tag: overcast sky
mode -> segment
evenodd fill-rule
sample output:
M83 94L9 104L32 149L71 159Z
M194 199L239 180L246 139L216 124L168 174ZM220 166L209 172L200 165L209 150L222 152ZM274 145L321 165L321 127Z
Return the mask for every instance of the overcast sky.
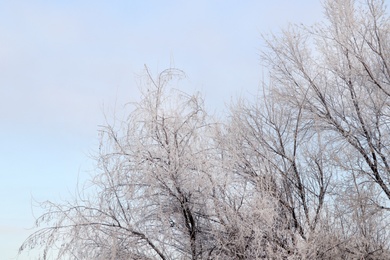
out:
M309 24L321 20L323 16L320 1L312 0L215 1L211 0L184 1L95 1L0 1L0 177L0 259L15 259L18 247L30 232L34 221L32 209L39 214L39 209L32 208L33 198L39 201L67 199L74 190L78 179L84 180L93 170L93 162L87 155L97 149L98 125L104 124L103 112L111 113L114 109L120 110L124 103L138 100L137 76L142 72L145 63L154 74L169 67L176 67L185 71L188 78L182 89L187 92L200 91L205 95L207 107L218 113L224 109L224 104L239 95L248 97L255 93L262 76L260 53L263 48L261 33L278 32L290 22ZM24 255L21 259L27 259L31 257Z

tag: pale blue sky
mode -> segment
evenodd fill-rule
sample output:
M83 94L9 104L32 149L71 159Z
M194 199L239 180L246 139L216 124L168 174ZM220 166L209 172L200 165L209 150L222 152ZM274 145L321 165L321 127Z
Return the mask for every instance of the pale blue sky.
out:
M142 71L146 63L153 73L173 65L185 71L189 79L183 86L185 91L199 90L205 95L207 107L222 112L225 103L235 96L255 93L262 74L261 62L259 54L263 46L260 34L272 31L277 32L289 22L310 24L323 18L320 1L313 0L233 1L73 1L0 1L0 165L0 259L13 259L17 254L17 248L31 231L26 230L33 226L34 218L31 211L32 196L38 200L56 200L69 198L69 192L73 192L78 178L84 179L94 166L87 154L97 149L97 126L104 123L103 111L121 107L125 102L138 100L136 75ZM30 259L27 255L18 259Z

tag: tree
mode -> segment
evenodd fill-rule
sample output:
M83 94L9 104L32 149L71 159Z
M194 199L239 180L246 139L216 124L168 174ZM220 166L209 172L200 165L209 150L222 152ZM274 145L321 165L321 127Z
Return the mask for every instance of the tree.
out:
M319 131L333 151L330 163L338 168L336 180L344 183L353 182L345 187L349 193L342 195L345 202L347 195L355 200L351 209L361 211L352 222L360 227L346 240L354 240L351 236L358 236L362 243L351 255L367 258L389 248L388 235L380 232L382 225L371 226L369 236L366 232L368 226L361 227L368 215L372 217L379 213L382 217L380 223L389 223L388 217L383 218L383 214L388 215L388 207L390 200L389 136L389 90L390 86L388 64L390 49L388 45L390 33L390 24L386 14L383 1L367 0L361 6L350 0L325 1L326 23L309 28L305 27L291 27L279 37L274 36L267 41L269 51L262 56L269 64L271 80L271 90L278 98L278 103L284 103L295 110L299 109L301 117ZM373 237L377 234L383 235L379 241Z
M232 133L240 144L237 162L237 173L251 180L258 190L273 198L277 212L276 230L266 235L268 241L274 248L278 248L277 252L290 257L294 255L299 258L320 258L321 251L317 253L314 242L320 235L323 240L322 230L325 224L323 210L331 179L334 170L329 160L332 151L328 148L323 136L313 124L302 117L302 107L292 107L282 103L278 103L278 99L269 94L258 100L258 105L237 104L233 112ZM305 250L314 252L302 252L301 247L307 244Z
M203 108L203 100L197 95L191 96L176 90L167 95L167 84L175 78L184 77L180 70L170 69L163 72L154 80L148 70L145 85L142 91L142 100L134 105L134 109L127 119L120 123L119 129L109 125L101 129L101 144L97 160L100 172L92 180L93 191L87 196L80 194L77 200L61 205L46 202L47 212L37 220L37 225L47 222L48 226L29 237L21 249L44 244L44 256L61 241L58 253L58 258L67 256L71 258L86 259L170 259L186 257L193 259L203 258L203 254L209 250L209 232L210 220L207 214L208 205L207 196L212 188L209 182L209 170L212 166L212 158L209 154L208 118Z
M262 92L254 103L245 100L234 103L227 118L217 120L208 115L199 94L190 95L169 87L175 80L183 78L183 72L176 69L165 70L154 78L146 67L141 100L133 105L128 117L101 128L101 143L96 157L98 172L93 176L88 189L80 191L74 200L62 204L47 202L42 204L47 212L37 219L37 225L43 227L27 239L20 250L42 246L44 260L54 253L58 258L81 259L384 259L390 258L390 215L390 71L388 62L390 57L390 23L382 0L368 0L359 4L351 0L327 0L324 4L326 21L313 27L291 26L279 35L266 38L267 50L261 55L269 70L269 82L264 82Z

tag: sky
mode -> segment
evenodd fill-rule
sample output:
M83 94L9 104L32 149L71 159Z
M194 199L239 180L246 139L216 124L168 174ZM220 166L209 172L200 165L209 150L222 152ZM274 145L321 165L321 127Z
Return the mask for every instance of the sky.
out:
M120 111L127 102L137 101L139 97L138 79L146 65L154 75L167 68L175 67L185 71L187 78L182 90L189 93L200 91L205 98L208 109L216 113L222 113L229 102L239 96L250 97L255 94L264 74L260 54L264 47L261 34L278 33L290 23L312 24L322 20L323 15L320 1L312 0L235 1L209 0L187 1L128 0L98 1L61 0L53 1L14 1L0 0L0 219L0 259L31 259L33 255L24 254L17 258L17 250L26 237L33 232L34 216L42 211L35 206L37 201L60 201L70 198L78 183L87 179L94 171L94 162L90 156L98 147L98 126L106 124L105 113L109 121L114 111Z

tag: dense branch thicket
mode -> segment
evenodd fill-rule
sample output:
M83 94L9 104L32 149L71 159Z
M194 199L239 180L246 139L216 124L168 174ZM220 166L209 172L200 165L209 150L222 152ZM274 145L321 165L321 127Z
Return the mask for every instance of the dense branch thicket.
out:
M55 256L60 259L326 259L390 259L390 21L385 11L384 2L379 0L367 0L360 4L350 0L329 0L324 3L326 22L312 27L290 27L280 35L266 38L267 50L261 55L269 70L269 82L264 84L263 93L254 103L239 101L231 105L230 115L223 120L215 120L205 111L203 100L198 94L190 95L170 87L171 82L184 76L180 70L169 69L154 77L145 69L146 80L141 90L142 97L125 120L118 121L101 129L101 143L97 157L98 171L91 181L89 190L82 192L72 201L62 204L45 202L46 213L37 219L37 226L43 227L28 238L20 249L42 248L42 259Z

